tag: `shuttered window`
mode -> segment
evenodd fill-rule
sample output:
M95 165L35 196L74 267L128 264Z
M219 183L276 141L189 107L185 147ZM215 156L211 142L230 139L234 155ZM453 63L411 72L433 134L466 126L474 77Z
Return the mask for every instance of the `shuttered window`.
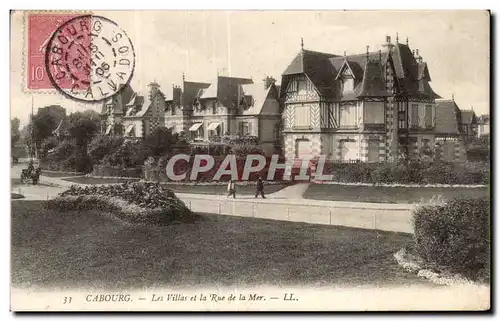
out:
M311 126L310 115L310 110L309 106L303 105L296 105L295 108L295 113L294 117L295 121L295 127L309 127Z
M355 127L358 125L357 118L357 107L354 103L353 105L348 105L340 106L340 126L343 127Z
M433 126L433 109L431 105L427 105L426 107L425 105L425 127L428 128L429 128Z

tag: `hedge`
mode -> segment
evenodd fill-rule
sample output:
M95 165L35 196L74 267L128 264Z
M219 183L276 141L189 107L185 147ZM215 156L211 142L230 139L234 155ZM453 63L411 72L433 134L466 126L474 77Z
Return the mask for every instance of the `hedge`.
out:
M443 204L425 205L417 208L413 213L415 251L424 261L430 264L434 264L438 267L445 267L450 273L459 273L473 280L489 278L490 270L490 197L476 198L468 198L460 197Z
M422 162L411 162L405 163L401 162L391 163L326 163L323 173L332 175L332 180L337 182L354 183L387 184L395 183L412 184L489 184L490 178L490 164L485 162L448 163L444 162L436 162L432 163Z
M144 175L146 180L165 182L171 181L166 174L166 166L168 162L168 155L160 158L155 166L145 166ZM204 172L198 174L197 179L198 182L210 182L214 181L214 177L226 156L214 157L215 163L211 170ZM174 173L177 175L186 173L186 178L182 181L190 181L191 171L193 167L194 157L191 157L189 162L181 161L176 162L174 166ZM264 169L258 172L251 172L248 179L250 181L256 181L259 176L267 180L268 170L269 166L265 166ZM246 161L246 157L236 157L237 161L238 175L238 180L242 179L244 165ZM274 180L279 181L283 179L284 169L276 169L273 181ZM222 175L218 181L225 182L230 180L232 176L228 175ZM284 159L280 159L277 163L285 163ZM271 158L267 158L268 163Z
M93 176L116 177L125 177L138 178L142 178L143 174L143 167L139 166L134 168L127 168L119 166L94 165L92 173Z

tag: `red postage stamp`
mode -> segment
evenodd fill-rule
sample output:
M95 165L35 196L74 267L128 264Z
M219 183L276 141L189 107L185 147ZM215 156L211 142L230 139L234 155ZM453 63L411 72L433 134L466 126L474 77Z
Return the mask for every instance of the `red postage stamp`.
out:
M46 70L45 59L47 46L54 32L62 25L73 18L80 16L82 14L74 13L46 12L47 13L37 12L35 13L27 13L27 52L25 53L27 57L25 69L26 77L26 84L28 89L39 90L45 90L54 89Z
M28 15L27 20L28 36L26 74L28 90L46 90L56 89L62 94L69 98L86 102L95 102L107 99L115 94L131 79L135 64L135 53L131 40L123 29L115 22L105 17L91 14L33 13Z

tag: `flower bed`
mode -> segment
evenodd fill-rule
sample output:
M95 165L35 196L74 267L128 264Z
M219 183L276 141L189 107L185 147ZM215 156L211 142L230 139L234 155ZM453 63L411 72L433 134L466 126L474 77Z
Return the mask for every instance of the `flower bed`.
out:
M98 209L110 212L125 220L135 223L145 223L162 224L174 221L190 222L196 217L186 206L182 201L178 199L172 191L158 184L141 182L139 183L126 183L113 185L71 186L70 189L63 192L56 198L47 202L48 208L63 210L81 210Z
M439 285L453 285L474 284L474 281L464 277L458 273L452 274L442 267L430 266L426 266L422 259L417 256L408 253L406 249L402 248L393 255L399 266L400 266L406 271L417 275Z

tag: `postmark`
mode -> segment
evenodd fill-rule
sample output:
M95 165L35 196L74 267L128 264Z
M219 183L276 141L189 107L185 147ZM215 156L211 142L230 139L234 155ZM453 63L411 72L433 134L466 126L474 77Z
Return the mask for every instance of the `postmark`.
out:
M56 29L48 43L45 54L45 68L48 76L53 86L66 96L73 99L86 102L99 102L115 95L132 77L135 65L135 56L132 42L124 30L119 27L115 22L105 17L93 15L83 15L71 19Z

